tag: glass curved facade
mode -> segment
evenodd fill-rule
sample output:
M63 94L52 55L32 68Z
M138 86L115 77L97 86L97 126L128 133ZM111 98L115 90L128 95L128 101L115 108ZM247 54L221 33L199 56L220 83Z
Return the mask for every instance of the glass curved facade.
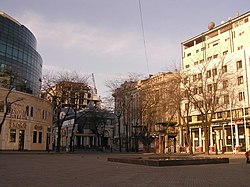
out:
M5 78L9 76L6 72L15 72L13 82L9 81L11 85L13 85L16 90L20 91L34 95L40 95L42 72L42 59L40 55L36 50L37 44L36 39L32 32L24 26L6 14L0 11L0 86L7 82L9 80Z

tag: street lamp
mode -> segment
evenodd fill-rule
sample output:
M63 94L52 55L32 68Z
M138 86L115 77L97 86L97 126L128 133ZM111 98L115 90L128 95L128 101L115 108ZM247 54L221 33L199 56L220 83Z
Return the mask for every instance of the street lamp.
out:
M154 137L154 151L156 154L156 148L157 144L156 140L159 138L159 134L158 136L155 132L152 136L153 139Z

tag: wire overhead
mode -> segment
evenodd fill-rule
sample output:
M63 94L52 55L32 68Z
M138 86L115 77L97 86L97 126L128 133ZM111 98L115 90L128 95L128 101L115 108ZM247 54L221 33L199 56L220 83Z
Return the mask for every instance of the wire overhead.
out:
M141 25L142 32L144 45L144 49L146 61L148 74L149 74L149 68L148 57L146 43L145 37L144 26L143 22L142 7L141 2L142 1L138 0L139 2L140 17Z

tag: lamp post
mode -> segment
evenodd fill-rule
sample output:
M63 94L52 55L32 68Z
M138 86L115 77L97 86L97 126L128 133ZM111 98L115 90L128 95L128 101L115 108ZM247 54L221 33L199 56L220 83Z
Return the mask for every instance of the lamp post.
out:
M156 150L157 145L157 141L155 141L159 138L159 134L158 136L155 132L152 136L154 139L154 152L157 153L157 148Z

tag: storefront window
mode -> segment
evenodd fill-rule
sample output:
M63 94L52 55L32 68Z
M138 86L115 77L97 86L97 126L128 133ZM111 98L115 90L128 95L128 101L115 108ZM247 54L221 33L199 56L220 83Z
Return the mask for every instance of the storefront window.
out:
M37 143L37 131L33 131L33 143Z
M10 142L16 142L16 129L10 129Z
M42 132L39 132L38 143L42 143Z

